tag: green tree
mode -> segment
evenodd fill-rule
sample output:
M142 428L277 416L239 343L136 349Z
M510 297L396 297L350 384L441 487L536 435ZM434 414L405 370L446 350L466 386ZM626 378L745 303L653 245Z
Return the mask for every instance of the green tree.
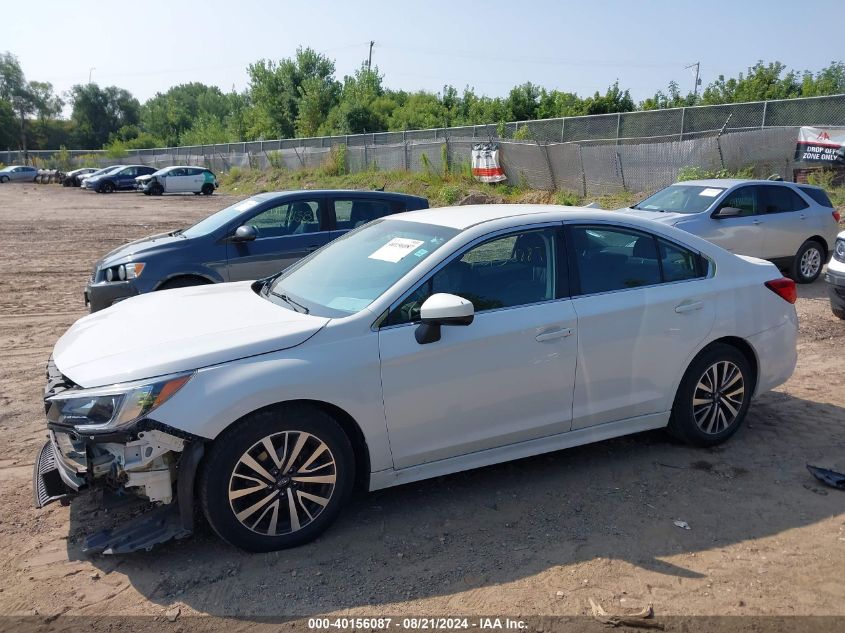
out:
M697 99L695 93L689 93L686 95L681 95L677 82L671 80L668 87L667 93L658 90L652 98L648 98L641 103L639 109L644 110L650 110L672 108L691 106L696 105Z
M707 105L793 98L801 96L801 83L797 74L793 71L787 71L786 66L777 61L766 64L759 60L755 65L749 68L746 74L739 73L737 78L727 78L723 75L706 87L702 95L702 103Z
M14 110L10 102L4 99L0 99L0 150L9 150L14 148L16 144L16 140L17 136L15 132L17 124Z
M511 89L506 102L506 106L510 111L509 119L513 121L529 120L538 118L538 109L541 92L539 87L529 82L527 82Z
M249 65L247 70L250 77L249 96L252 103L259 112L253 122L261 127L252 130L254 136L262 136L274 138L288 138L294 136L298 120L303 127L311 128L316 120L327 116L338 90L334 77L335 67L333 61L310 48L299 47L294 58L284 59L277 63L263 59ZM306 94L308 98L307 112L299 120L300 104Z
M388 123L388 130L399 131L413 129L424 129L449 126L449 110L437 95L422 91L410 95L403 105L396 107L389 116Z
M845 63L833 61L829 66L822 69L814 75L809 71L805 71L802 78L801 87L801 96L807 97L818 96L832 95L845 93Z
M78 146L85 149L96 149L106 144L113 135L125 126L137 126L140 121L140 104L127 90L113 86L101 89L96 83L76 85L70 90L72 105L72 119L76 127L75 135Z
M194 126L199 118L215 121L223 127L232 110L232 99L215 86L210 86L197 82L193 82L172 87L163 93L158 93L142 105L141 118L143 128L163 141L164 145L173 146L183 143L182 135Z
M27 151L27 134L28 120L35 115L42 121L48 118L57 116L61 111L64 104L61 99L54 95L52 84L47 82L27 81L16 56L8 52L0 54L0 98L8 104L16 116L19 135L19 146L21 150Z
M604 95L600 95L598 91L591 97L587 97L584 101L584 113L589 115L628 112L635 111L635 105L628 90L622 91L617 81L609 87Z

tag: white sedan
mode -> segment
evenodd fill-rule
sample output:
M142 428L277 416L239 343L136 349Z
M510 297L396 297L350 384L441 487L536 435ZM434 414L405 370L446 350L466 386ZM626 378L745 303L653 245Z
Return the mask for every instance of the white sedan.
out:
M489 205L408 212L374 221L327 245L280 274L264 280L169 290L135 297L79 320L58 340L48 371L46 402L49 436L36 464L36 501L40 506L103 485L115 486L161 506L155 521L138 518L120 530L93 535L86 544L89 551L130 551L191 533L195 495L211 526L226 541L250 551L274 550L308 542L330 526L356 484L372 490L662 427L693 445L710 446L726 440L740 427L753 397L788 380L796 364L795 284L766 261L734 255L677 228L618 213L551 206Z

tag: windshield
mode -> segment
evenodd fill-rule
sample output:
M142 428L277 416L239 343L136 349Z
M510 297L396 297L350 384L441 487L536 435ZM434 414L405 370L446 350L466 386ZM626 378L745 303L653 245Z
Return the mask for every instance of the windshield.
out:
M725 191L725 187L718 187L695 185L683 185L678 184L667 187L632 207L632 209L666 212L683 213L690 214L702 212L709 208L718 196Z
M243 213L248 211L261 203L260 199L252 198L248 198L222 210L202 220L183 232L184 236L190 238L198 237L210 234L229 223Z
M447 241L459 233L457 229L427 224L386 219L379 219L347 234L285 271L268 289L267 296L270 300L284 304L296 310L315 313L321 316L341 317L356 313L364 309L413 268L417 266Z

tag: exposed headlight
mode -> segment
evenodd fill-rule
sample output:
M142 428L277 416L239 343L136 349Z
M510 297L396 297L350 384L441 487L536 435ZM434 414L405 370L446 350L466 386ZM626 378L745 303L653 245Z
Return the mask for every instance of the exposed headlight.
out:
M91 389L71 389L47 399L48 406L47 417L49 421L74 426L81 432L89 430L108 428L118 428L132 423L159 407L181 389L192 377L193 373L166 376L153 382L141 381Z
M117 280L122 281L134 279L140 277L145 266L141 261L127 264L109 267L105 269L104 276L105 280L109 282Z
M836 239L834 251L834 258L840 261L845 262L845 239Z

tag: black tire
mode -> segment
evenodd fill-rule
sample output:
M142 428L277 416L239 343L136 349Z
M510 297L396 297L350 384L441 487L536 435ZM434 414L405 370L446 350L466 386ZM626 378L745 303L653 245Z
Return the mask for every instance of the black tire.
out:
M790 276L796 283L807 284L814 282L819 276L825 261L825 248L815 240L807 240L800 247L793 261L790 272Z
M845 320L845 310L841 309L831 306L832 313L833 313L837 318Z
M681 382L674 401L668 429L670 433L679 439L693 445L705 447L723 443L735 433L746 416L755 384L753 372L746 357L736 348L727 344L717 343L706 348L692 361ZM708 393L706 386L715 382L717 389ZM739 372L741 383L734 382L734 370ZM737 397L736 389L741 386L743 390L741 396ZM720 386L721 380L730 385Z
M163 188L160 184L156 183L152 185L151 185L149 189L150 194L154 196L158 196L162 195L164 191Z
M261 410L248 416L227 430L214 441L201 466L198 485L198 499L208 522L219 536L232 545L251 552L268 552L297 546L312 541L331 525L347 502L352 491L355 478L354 454L348 437L331 416L316 408L300 404L288 404ZM264 468L264 475L240 461L247 455ZM327 480L332 478L332 483L306 483L308 475ZM274 461L265 447L268 437L278 457ZM278 461L284 467L293 455L293 468L279 473ZM292 454L301 441L305 442L296 456ZM236 499L229 499L232 493L242 493ZM311 501L315 497L328 502L320 503ZM247 481L250 472L257 477ZM251 487L255 491L243 493Z
M113 183L107 181L99 186L98 192L109 194L114 192L115 188Z
M201 195L201 192L193 192L193 195L197 196Z
M213 185L209 183L204 183L201 189L201 194L207 196L208 196L212 195L214 191L214 187Z
M198 277L190 277L187 276L183 277L179 277L166 281L155 290L164 290L197 286L210 284L211 282L205 279Z
M10 180L8 176L0 176L0 183L6 183Z

